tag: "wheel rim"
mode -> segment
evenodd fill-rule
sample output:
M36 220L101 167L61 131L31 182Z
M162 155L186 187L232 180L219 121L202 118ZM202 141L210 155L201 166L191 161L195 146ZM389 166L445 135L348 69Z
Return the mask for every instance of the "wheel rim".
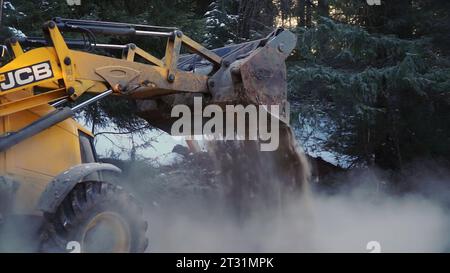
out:
M131 238L129 225L126 222L120 215L114 212L103 212L98 214L93 218L89 222L86 226L82 235L82 248L83 252L130 252L131 244Z

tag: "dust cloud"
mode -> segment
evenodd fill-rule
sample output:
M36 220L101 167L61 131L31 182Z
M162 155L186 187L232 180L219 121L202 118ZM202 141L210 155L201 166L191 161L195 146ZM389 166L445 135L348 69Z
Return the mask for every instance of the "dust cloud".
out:
M187 205L177 201L178 208L163 209L149 214L150 232L150 246L149 251L154 252L369 252L366 245L373 240L379 242L382 252L448 252L450 223L448 214L439 204L417 195L412 195L403 197L377 196L375 200L366 199L360 190L350 194L332 196L320 195L313 195L307 211L304 202L297 200L291 200L288 205L280 211L261 211L242 221L237 220L231 211L223 208L211 208L211 204L205 203L192 204Z
M450 196L442 196L445 192L442 187L448 188L448 170L444 170L439 179L421 168L411 172L404 184L419 185L417 192L413 190L408 193L394 193L383 189L383 185L394 183L376 174L375 170L367 169L336 178L340 183L347 185L332 193L318 190L318 186L311 183L312 189L301 195L289 195L280 207L270 209L263 200L251 201L253 206L246 206L245 217L237 216L235 208L218 194L206 197L201 194L173 200L164 205L151 205L147 207L150 243L148 252L360 252L365 253L372 252L369 243L375 241L381 252L446 252L450 250L450 218L447 201ZM425 186L426 192L420 189Z
M294 168L288 164L281 166L271 166L284 160L304 165L304 157L300 152L298 157L288 151L289 157L270 156L258 158L248 152L249 158L238 161L231 160L226 163L224 158L237 155L225 153L216 158L227 164L220 164L221 172L226 172L226 166L232 172L222 176L228 179L217 181L219 185L211 186L212 190L205 190L204 185L187 192L180 184L185 180L191 180L195 184L197 169L192 169L189 177L182 172L175 177L165 174L167 180L161 180L160 185L150 184L151 178L140 173L146 191L135 192L143 204L149 226L149 252L324 252L369 252L368 243L376 241L382 252L450 252L450 217L448 209L450 203L449 168L436 168L435 163L427 164L421 163L409 169L409 173L401 183L412 186L406 193L394 193L384 189L384 185L393 183L372 169L354 171L344 176L334 178L333 183L345 185L331 192L321 190L321 186L311 181L308 186L302 181L300 194L294 190L292 181L280 181L280 176L287 179L293 175L301 180L307 177L308 167ZM3 232L0 236L0 251L35 252L35 247L29 244L37 239L11 237ZM253 182L257 179L264 184L253 183L237 189L247 193L236 198L235 191L229 189L226 182ZM26 225L10 224L12 230ZM131 180L139 180L134 171L135 175ZM282 196L282 202L277 198L272 196ZM149 168L143 166L141 171Z
M450 216L448 212L450 196L449 183L449 169L438 164L420 162L403 172L401 181L396 181L382 172L373 168L357 170L333 178L331 184L338 185L331 191L323 190L324 186L310 181L310 167L303 152L295 140L292 130L287 126L281 126L281 147L274 153L258 152L255 143L216 143L212 148L212 157L218 178L218 190L187 195L181 194L174 198L167 197L167 202L155 203L147 207L150 230L150 252L371 252L373 243L379 247L381 252L444 252L450 250ZM400 192L389 190L386 185L409 185Z

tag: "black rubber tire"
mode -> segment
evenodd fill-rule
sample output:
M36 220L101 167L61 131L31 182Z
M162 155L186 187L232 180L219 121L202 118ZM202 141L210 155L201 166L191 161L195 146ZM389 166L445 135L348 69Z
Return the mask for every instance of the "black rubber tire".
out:
M105 182L84 182L77 185L68 195L54 214L45 214L41 235L41 252L69 252L66 249L68 242L74 241L81 242L81 232L95 215L104 212L113 212L121 216L128 225L130 237L130 252L135 253L141 253L145 251L148 245L148 240L146 236L148 225L143 216L143 211L134 197L119 187Z

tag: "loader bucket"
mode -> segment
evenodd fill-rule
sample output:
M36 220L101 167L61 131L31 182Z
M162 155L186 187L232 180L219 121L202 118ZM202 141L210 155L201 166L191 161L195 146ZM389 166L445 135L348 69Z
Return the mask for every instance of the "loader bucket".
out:
M201 58L197 55L187 55L180 57L178 68L182 70L210 76L208 83L209 94L203 94L205 104L230 105L262 105L266 106L279 105L281 110L279 116L282 121L287 118L287 88L285 59L291 54L296 45L297 39L295 35L289 31L279 28L264 39L212 50L223 59L221 67L216 71L211 63ZM151 124L168 131L174 121L170 116L170 109L177 104L192 106L194 96L201 95L183 94L177 94L159 98L154 100L138 101L139 115Z
M212 102L238 103L260 105L282 105L286 100L287 94L286 71L285 59L290 55L296 44L296 36L290 32L280 29L265 39L251 43L255 48L248 52L241 50L224 58L224 62L230 64L229 68L225 65L215 74L211 77L210 84L210 91L213 97Z

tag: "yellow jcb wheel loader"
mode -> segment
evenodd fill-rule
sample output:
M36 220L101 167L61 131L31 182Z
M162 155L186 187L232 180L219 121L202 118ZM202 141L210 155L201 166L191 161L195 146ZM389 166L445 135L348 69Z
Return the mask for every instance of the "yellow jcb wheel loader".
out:
M213 50L208 50L175 28L119 23L55 18L43 25L44 37L10 38L2 55L7 55L6 48L11 57L0 69L0 226L7 226L10 220L19 217L32 218L37 224L39 235L38 251L65 252L68 243L74 241L79 243L83 252L143 252L147 247L147 224L143 217L142 210L135 198L120 187L123 181L114 181L109 174L120 173L121 169L109 164L97 163L92 134L71 117L84 107L110 95L136 100L137 113L152 125L168 132L174 120L170 115L172 106L182 103L192 108L193 98L201 96L205 104L229 105L244 104L282 105L286 103L286 72L285 61L296 45L296 36L283 29L277 29L264 39ZM133 44L104 44L95 42L98 35L109 35L133 37L142 36L167 40L165 56L160 59ZM78 104L74 103L88 93L93 94L90 98ZM70 102L75 106L71 108L65 105ZM0 246L5 246L5 241L0 241ZM78 34L84 39L75 39Z

